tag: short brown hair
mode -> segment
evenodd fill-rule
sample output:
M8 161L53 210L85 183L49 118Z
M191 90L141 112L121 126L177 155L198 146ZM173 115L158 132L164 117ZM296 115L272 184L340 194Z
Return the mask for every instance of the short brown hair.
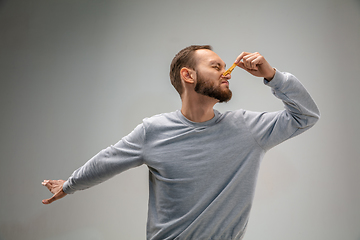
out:
M193 56L195 51L201 49L205 49L212 50L212 47L209 45L192 45L190 46L185 48L176 54L171 63L170 68L170 79L172 84L179 94L181 95L183 91L182 86L180 75L180 71L183 67L187 67L191 69L195 70L196 64L196 60Z

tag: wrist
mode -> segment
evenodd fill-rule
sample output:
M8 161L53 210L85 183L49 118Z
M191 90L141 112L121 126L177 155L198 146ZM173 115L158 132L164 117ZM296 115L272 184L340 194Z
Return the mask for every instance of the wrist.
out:
M268 81L270 81L274 78L276 71L275 67L274 69L273 67L271 73L268 74L270 75L263 77Z

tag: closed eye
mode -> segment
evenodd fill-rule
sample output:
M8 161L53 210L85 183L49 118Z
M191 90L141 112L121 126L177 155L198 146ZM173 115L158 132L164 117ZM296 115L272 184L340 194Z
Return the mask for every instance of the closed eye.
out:
M224 68L226 68L226 64L223 64L217 61L211 61L210 63L211 67L215 68L217 71L220 71Z

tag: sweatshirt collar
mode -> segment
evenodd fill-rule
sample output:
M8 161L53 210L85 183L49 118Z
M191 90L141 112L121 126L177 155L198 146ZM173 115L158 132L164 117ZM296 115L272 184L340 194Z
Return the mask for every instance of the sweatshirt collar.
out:
M207 121L203 122L194 122L186 118L181 112L181 110L177 110L176 112L181 121L187 125L188 125L192 127L198 128L199 127L206 127L214 125L216 123L220 116L220 112L214 109L214 117L211 119Z

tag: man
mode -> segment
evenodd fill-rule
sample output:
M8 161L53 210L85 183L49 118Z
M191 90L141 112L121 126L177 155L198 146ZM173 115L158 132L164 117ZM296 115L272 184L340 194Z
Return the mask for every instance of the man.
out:
M78 190L86 189L130 168L145 164L149 167L149 203L147 233L147 239L192 239L196 240L223 239L243 239L252 203L260 163L266 151L280 143L303 132L313 126L319 118L319 111L308 93L302 85L293 75L277 71L258 53L241 53L235 60L236 65L255 76L264 78L264 83L272 88L274 95L285 103L285 109L279 112L261 113L239 110L220 113L212 108L216 103L230 101L232 94L229 88L230 74L224 76L225 64L219 56L207 46L190 46L180 51L171 62L170 77L172 83L181 96L182 106L180 111L158 115L144 120L128 135L115 144L101 151L83 166L74 172L66 182L62 180L44 180L43 184L55 195L49 199L43 200L43 204L48 204Z

